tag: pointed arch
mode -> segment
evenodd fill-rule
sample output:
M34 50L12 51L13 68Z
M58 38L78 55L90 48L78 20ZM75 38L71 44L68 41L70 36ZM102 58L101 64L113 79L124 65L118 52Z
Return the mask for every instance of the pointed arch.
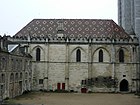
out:
M3 74L2 73L1 78L2 83L6 82L5 81L5 75Z
M69 61L72 62L77 62L77 57L78 53L77 55L78 52L77 52L79 48L80 52L79 50L80 54L81 58L80 56L80 62L87 62L88 60L88 54L86 49L81 46L75 46L75 48L71 49L71 51L69 53L69 57L70 57Z
M40 61L41 53L41 52L40 48L37 48L36 51L36 61Z
M81 53L80 49L77 49L76 54L76 62L81 62Z
M44 59L46 58L42 56L45 56L46 52L45 54L45 50L42 46L38 45L34 47L33 47L31 51L31 55L32 55L34 61L38 61L37 60L36 54L37 56L36 52L37 54L37 49L40 49L40 61L46 60Z
M120 49L119 54L119 62L124 62L124 53L123 49Z
M92 61L95 62L99 62L99 58L102 62L110 62L111 60L111 55L109 51L107 51L109 50L103 47L100 47L96 49L93 51L92 57ZM102 58L102 59L101 60L101 58Z
M101 48L99 51L99 62L103 62L103 50Z

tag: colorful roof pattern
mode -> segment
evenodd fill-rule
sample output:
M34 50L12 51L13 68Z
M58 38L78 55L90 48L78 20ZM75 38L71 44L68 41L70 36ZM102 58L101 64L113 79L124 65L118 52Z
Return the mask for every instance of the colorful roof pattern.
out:
M29 37L27 36L34 37L44 37L53 38L57 37L57 34L60 29L62 31L65 37L74 38L94 38L92 37L99 38L111 38L109 39L116 38L122 39L126 38L130 38L130 36L120 27L112 20L108 20L94 19L34 19L29 23L22 29L16 34L15 35L14 37L19 37L17 38L24 37Z

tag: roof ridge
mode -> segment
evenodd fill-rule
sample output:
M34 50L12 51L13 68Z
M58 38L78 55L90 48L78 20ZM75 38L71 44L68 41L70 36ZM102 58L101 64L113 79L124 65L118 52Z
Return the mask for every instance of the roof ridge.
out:
M39 18L35 18L32 20L101 20L108 21L106 20L112 21L112 19L92 19L88 18L90 19L86 18L51 18L45 19L41 18L43 19Z

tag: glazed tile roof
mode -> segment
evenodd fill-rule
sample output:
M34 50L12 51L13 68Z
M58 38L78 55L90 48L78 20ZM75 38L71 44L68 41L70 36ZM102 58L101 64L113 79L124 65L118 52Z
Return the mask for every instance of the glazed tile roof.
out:
M63 33L65 37L67 37L72 38L70 37L77 38L78 37L87 38L91 37L90 38L94 37L101 38L111 38L109 39L116 38L122 39L126 38L130 38L130 36L120 27L112 20L108 20L94 19L34 19L23 28L17 33L13 36L18 38L22 37L26 37L30 35L30 37L46 37L53 38L57 37L58 30L61 30Z

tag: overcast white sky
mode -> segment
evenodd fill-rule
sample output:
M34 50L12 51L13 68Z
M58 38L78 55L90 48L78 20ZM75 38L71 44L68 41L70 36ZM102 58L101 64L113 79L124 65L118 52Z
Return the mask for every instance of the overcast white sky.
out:
M61 18L66 19L64 18L75 19L113 19L116 23L117 21L117 0L0 0L0 35L6 34L10 35L14 35L15 34L28 23L32 20L36 18L37 19L50 19L50 18L54 19Z

